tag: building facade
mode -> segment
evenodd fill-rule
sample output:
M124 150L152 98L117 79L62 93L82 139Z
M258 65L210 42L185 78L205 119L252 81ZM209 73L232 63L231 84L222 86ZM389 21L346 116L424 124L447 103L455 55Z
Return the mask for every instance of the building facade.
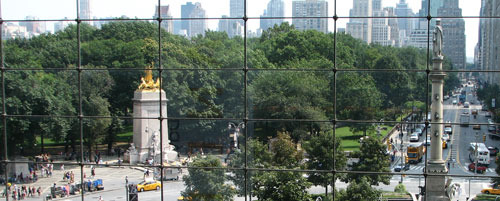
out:
M283 0L271 0L268 4L266 9L261 17L284 17L284 5L285 7ZM266 30L272 27L276 24L280 25L283 21L283 19L261 19L260 22L260 29L262 30Z
M356 38L364 41L371 44L372 38L372 18L350 18L348 24L347 22L346 29L347 33ZM372 0L353 0L353 7L350 11L349 16L362 16L369 17L373 16L372 11L373 11Z
M82 19L87 19L85 20L94 19L92 18L91 5L91 1L93 0L82 0L78 1L80 2L79 8L80 8L79 14L79 18ZM91 24L91 22L89 21L84 21L84 23Z
M199 19L194 20L189 20L188 23L188 29L187 33L189 37L193 37L198 35L200 35L198 34L205 35L205 31L207 30L206 19ZM206 18L206 11L202 8L201 3L197 2L196 1L195 6L189 16L189 18Z
M189 17L193 10L195 6L196 5L191 2L187 2L185 5L181 5L181 18L189 18ZM187 35L189 28L189 24L190 20L182 20L181 22L181 26L178 34L180 34L182 32L186 34Z
M400 0L400 1L396 6L395 11L394 9L395 16L400 17L402 17L397 19L397 21L399 32L400 46L405 46L408 40L408 36L409 36L411 31L414 27L414 20L413 18L406 18L408 17L414 17L415 15L411 9L406 2L406 0Z
M292 8L292 17L324 17L328 16L328 3L324 0L306 0L304 1L293 1ZM296 29L301 30L316 30L320 32L327 33L328 31L328 19L310 18L293 18L292 23Z
M481 5L480 17L490 17L488 18L481 18L480 20L479 39L476 52L477 52L476 58L477 62L476 64L480 70L500 70L500 60L499 56L500 52L500 37L498 33L500 32L500 20L494 17L500 17L500 0L482 0ZM500 75L497 73L485 73L480 73L480 79L485 82L493 84L498 84L500 81Z
M462 11L459 7L459 0L445 0L443 6L438 9L438 16L457 17L457 18L442 18L443 40L443 52L444 56L450 59L453 65L453 69L465 69L466 65L466 54L465 50L466 46L465 29L465 22L462 18Z
M163 20L161 23L161 27L165 30L170 33L174 33L174 29L173 22L172 20L164 20L167 19L172 19L172 16L170 10L170 6L168 5L164 6L160 6L158 9L158 6L156 6L154 18L158 18L159 17L163 19ZM159 10L161 14L161 15L158 14Z

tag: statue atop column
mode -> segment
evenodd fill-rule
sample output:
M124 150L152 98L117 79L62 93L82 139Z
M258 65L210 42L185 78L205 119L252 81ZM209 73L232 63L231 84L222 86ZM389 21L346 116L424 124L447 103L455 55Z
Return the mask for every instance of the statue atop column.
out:
M433 57L436 58L440 58L444 55L442 54L443 38L443 32L440 24L440 20L436 20L436 26L434 30L433 37Z

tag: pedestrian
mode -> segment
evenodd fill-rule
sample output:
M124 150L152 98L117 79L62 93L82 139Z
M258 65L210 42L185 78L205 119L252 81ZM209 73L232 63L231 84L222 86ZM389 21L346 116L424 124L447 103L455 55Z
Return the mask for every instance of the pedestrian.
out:
M61 169L60 167L61 171L64 171L64 164L61 164Z
M41 192L41 187L39 186L37 190L38 195L40 198Z
M101 197L103 196L99 196L99 201L103 201L105 200Z

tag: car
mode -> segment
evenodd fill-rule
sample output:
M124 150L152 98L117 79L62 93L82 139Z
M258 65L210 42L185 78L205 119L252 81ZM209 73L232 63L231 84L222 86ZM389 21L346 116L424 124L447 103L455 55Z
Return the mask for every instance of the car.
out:
M500 187L497 185L492 185L491 188L485 188L481 190L481 193L488 194L493 194L500 195Z
M488 147L487 147L490 153L490 156L496 156L499 151L499 148L495 147L490 147L492 146Z
M454 105L458 104L457 103L457 100L453 100L452 103Z
M426 141L424 141L425 146L429 146L431 143L431 137L429 136L427 136Z
M474 124L476 125L473 125L473 129L476 130L480 130L481 128L482 127L478 124Z
M485 117L492 117L492 116L490 112L486 112Z
M464 108L469 108L470 104L469 102L464 102Z
M449 98L448 94L447 96L446 94L443 98L445 99L443 100L448 100Z
M410 165L411 164L407 163L403 165L399 164L394 167L394 172L408 171L410 169Z
M478 165L477 168L477 173L483 173L485 172L487 168L486 166ZM476 168L475 163L470 163L468 166L469 171L470 171L474 172Z
M137 190L140 192L151 190L159 190L161 187L161 182L153 180L151 181L143 181L138 184L137 185Z
M450 126L451 127L445 126L444 131L444 133L449 134L451 135L452 133L452 127Z
M423 133L423 130L421 128L417 128L415 131L416 134L417 132L420 137Z
M445 133L443 134L442 135L442 140L445 141L450 141L450 139L449 134Z
M419 137L418 133L415 132L411 134L410 137L410 142L418 142L419 141Z
M487 106L486 105L482 105L481 110L482 111L488 111Z

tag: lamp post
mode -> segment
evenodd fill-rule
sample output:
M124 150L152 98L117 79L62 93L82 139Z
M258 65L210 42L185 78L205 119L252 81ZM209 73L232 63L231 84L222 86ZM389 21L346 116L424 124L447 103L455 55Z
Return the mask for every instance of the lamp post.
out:
M125 181L126 183L125 182L126 186L125 184L126 191L126 201L129 201L129 197L128 186L128 176L125 177Z
M240 130L245 128L245 126L244 122L242 122L238 124L237 125L231 122L229 122L228 125L228 129L235 128L235 131L232 137L233 137L233 142L235 143L230 146L231 147L238 149L238 138ZM231 135L230 136L231 138Z

